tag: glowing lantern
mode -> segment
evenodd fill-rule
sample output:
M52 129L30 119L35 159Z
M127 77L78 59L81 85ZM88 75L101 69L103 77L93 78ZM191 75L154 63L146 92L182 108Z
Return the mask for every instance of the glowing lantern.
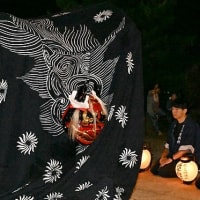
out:
M188 157L182 157L180 161L176 164L175 171L176 169L176 174L180 180L181 179L183 182L184 183L192 183L190 182L194 181L198 174L198 165L192 160Z
M145 145L143 149L141 161L140 170L144 170L148 169L151 163L151 153L150 152L146 147Z

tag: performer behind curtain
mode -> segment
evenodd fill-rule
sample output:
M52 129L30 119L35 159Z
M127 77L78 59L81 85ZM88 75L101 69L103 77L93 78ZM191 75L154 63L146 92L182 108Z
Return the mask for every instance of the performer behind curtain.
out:
M102 101L97 95L95 91L93 89L88 95L86 92L87 88L85 88L85 85L81 87L77 91L73 91L71 95L69 95L70 104L69 105L64 113L62 117L63 121L63 124L68 133L70 138L79 142L82 144L87 145L91 144L96 138L100 133L104 126L105 122L107 118L107 111L106 107Z

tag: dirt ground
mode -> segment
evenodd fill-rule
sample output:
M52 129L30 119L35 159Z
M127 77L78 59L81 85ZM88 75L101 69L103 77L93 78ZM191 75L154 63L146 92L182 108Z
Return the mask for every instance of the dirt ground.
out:
M156 176L153 176L150 171L148 171L140 173L135 187L132 194L131 198L128 200L170 200L168 199L175 200L199 200L200 198L200 190L196 188L196 187L193 182L191 185L189 185L183 184L182 181L177 178L172 178L168 179Z
M137 182L133 190L132 197L128 200L170 200L168 199L177 200L200 200L200 190L195 186L194 181L191 185L183 184L183 183L180 179L176 178L164 178L157 176L153 175L149 170L141 172L140 172L138 176ZM158 159L163 148L163 145L165 141L166 135L164 132L163 136L147 135L145 136L145 140L148 145L150 146L152 154L153 162L157 159Z

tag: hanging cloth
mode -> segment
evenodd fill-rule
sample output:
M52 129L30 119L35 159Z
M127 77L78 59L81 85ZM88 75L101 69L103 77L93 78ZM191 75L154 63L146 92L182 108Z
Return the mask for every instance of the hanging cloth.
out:
M56 14L52 16L40 17L36 19L22 19L7 13L0 13L0 200L38 200L49 199L82 200L115 200L120 199L125 200L129 199L136 182L140 165L143 142L144 123L143 86L141 56L141 38L140 33L135 24L124 12L110 4L103 3L72 12ZM89 95L98 86L98 96L104 103L108 111L108 115L103 128L91 144L86 145L70 138L63 125L63 116L70 103L70 96L82 86L89 77L87 91Z

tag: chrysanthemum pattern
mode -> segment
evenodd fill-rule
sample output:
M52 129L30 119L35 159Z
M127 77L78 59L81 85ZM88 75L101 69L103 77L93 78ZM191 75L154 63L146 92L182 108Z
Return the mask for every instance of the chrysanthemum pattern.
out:
M110 18L113 13L113 11L109 10L102 10L104 11L100 12L96 15L95 15L93 19L96 20L94 21L100 23L104 21L105 21Z
M82 156L82 158L77 162L76 169L74 173L76 173L87 161L90 157L91 156Z
M0 104L3 100L5 102L6 97L8 88L7 80L6 82L3 78L0 83Z
M137 156L138 156L135 151L131 151L131 149L129 149L125 148L121 154L119 158L119 162L123 165L126 167L124 168L130 167L128 168L133 168L137 162L138 160L137 161Z
M37 146L38 142L38 140L34 133L30 132L26 132L26 134L21 134L23 135L19 137L19 141L17 141L18 146L17 144L16 148L17 147L19 151L25 155L25 154L29 154L29 156L31 152L35 152L34 151Z
M108 116L108 121L110 121L111 120L115 109L115 105L111 106Z
M22 195L21 197L21 195L16 199L14 200L34 200L34 197L30 196Z
M49 194L43 199L48 200L56 200L64 198L63 197L63 193L57 192L53 192Z
M130 52L127 54L126 61L128 69L128 74L129 74L133 71L134 67L133 58L132 52Z
M48 165L46 167L45 173L46 172L43 176L44 176L43 181L46 183L51 182L49 183L53 183L55 182L62 177L60 177L62 173L62 166L60 162L53 159L51 159L50 162L47 162Z
M104 188L100 191L99 190L97 195L96 193L96 197L95 200L107 200L111 197L108 195L109 191L107 187L107 186Z
M80 144L76 146L76 153L77 155L85 151L89 146L90 145L84 145Z
M86 189L92 186L93 184L89 181L86 182L82 184L78 184L80 185L74 190L77 191L81 191Z
M122 127L123 129L126 124L128 120L128 116L126 115L128 115L126 111L126 106L121 105L115 113L115 116L119 123L120 123Z
M116 193L113 200L122 200L122 197L121 199L123 192L124 194L125 189L124 191L124 188L117 187L116 189Z

